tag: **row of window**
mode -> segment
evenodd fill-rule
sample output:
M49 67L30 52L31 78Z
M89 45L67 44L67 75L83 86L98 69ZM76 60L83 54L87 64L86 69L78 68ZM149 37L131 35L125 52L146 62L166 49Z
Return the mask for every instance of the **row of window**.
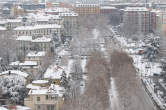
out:
M57 95L53 95L49 96L51 95L46 95L45 98L47 100L57 100L58 95L57 97ZM37 101L39 102L41 100L40 97L37 97Z
M36 110L45 110L43 109L50 110L56 110L56 106L54 105L46 105L46 108L42 108L42 105L37 105L37 106Z
M37 33L46 34L47 35L52 33L52 30L50 29L44 29L42 30L41 28L40 30L36 30L32 31L33 30L29 31L28 30L22 31L16 31L16 34L19 35L32 35L33 33ZM57 33L59 31L57 30L53 30Z

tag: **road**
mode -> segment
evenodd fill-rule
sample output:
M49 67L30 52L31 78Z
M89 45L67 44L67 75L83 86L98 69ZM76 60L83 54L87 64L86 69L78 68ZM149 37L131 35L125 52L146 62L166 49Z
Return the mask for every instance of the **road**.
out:
M134 108L134 109L135 110L157 110L152 100L145 90L143 84L142 86L141 80L139 84L138 82L138 86L140 86L139 91L135 96L131 96L133 95L132 93L130 97L135 97L133 98L128 99L125 101L132 100L134 101L132 102L131 103L131 107L126 107L127 109L128 110L132 110ZM120 90L119 92L117 88L116 90L118 84L116 83L120 83L118 79L112 78L111 79L111 83L110 96L111 106L111 110L124 110L123 106L121 106L123 105L121 104L125 102L122 102L121 97L119 94ZM110 31L112 31L114 37L110 39L114 40L111 42L115 44L112 45L116 45L116 47L120 48L118 49L123 49L123 48L120 44L116 38L117 34L115 34L113 29L110 29ZM139 108L136 108L134 107L138 107ZM128 105L130 106L130 104Z
M105 58L110 58L109 55L110 54L112 50L121 50L122 48L120 44L116 38L117 37L112 37L112 35L104 36L100 35L100 31L95 29L94 28L93 35L94 37L90 39L88 40L90 40L93 42L93 46L91 47L86 46L86 45L83 47L75 47L79 49L72 49L75 50L79 50L73 53L72 53L73 51L71 50L67 52L63 52L66 54L61 54L61 65L63 66L67 66L69 71L70 69L71 71L72 66L71 62L75 62L76 60L80 60L79 61L84 72L85 70L86 63L88 59L88 57L86 57L82 59L80 55L80 54L89 55L89 51L94 50L98 50L104 53ZM144 89L140 82L140 86L142 87L140 91L139 89L139 93L136 98L136 96L132 96L130 97L135 97L136 102L139 102L133 104L139 104L134 106L141 106L140 109L138 108L137 110L157 110L154 105L151 99ZM125 109L121 108L122 104L121 105L121 100L120 96L118 92L119 92L117 88L118 88L117 86L118 80L111 78L110 98L110 109L113 110L123 110ZM71 58L71 56L70 55L75 55ZM77 86L80 86L80 84L77 84ZM129 109L131 110L135 110L137 109ZM85 83L82 84L85 86ZM80 88L83 89L83 86ZM114 34L113 31L112 34ZM112 30L107 30L110 31ZM79 53L77 54L74 53ZM108 33L110 33L109 31ZM64 49L66 49L65 47ZM82 89L81 91L83 91Z

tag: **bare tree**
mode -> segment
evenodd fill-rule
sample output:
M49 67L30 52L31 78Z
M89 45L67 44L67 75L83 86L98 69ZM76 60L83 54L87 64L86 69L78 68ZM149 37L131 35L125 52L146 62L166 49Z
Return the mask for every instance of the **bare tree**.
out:
M2 33L1 31L0 36L0 47L1 45L0 52L0 57L2 57L5 63L8 64L9 64L9 62L17 59L17 52L16 54L17 50L16 52L17 47L17 43L14 38L11 31L6 31Z
M145 110L149 109L153 110L153 104L150 104L150 100L148 103L147 101L149 97L145 95L145 92L141 86L142 86L140 81L138 77L136 75L136 71L134 67L133 68L132 60L127 54L123 52L119 52L115 51L111 56L111 60L110 62L112 66L111 73L112 77L115 79L116 85L119 95L120 102L121 108L123 110Z

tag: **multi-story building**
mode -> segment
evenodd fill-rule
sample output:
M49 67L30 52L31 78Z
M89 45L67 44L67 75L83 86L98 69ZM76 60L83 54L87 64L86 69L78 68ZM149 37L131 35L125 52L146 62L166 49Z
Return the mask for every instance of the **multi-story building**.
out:
M31 51L26 55L25 60L28 61L35 61L39 64L37 65L41 65L42 61L41 63L42 58L46 55L46 52L44 51Z
M30 110L60 110L60 107L62 107L63 101L63 94L65 93L65 89L64 88L59 86L59 85L52 84L50 85L48 84L49 82L45 80L36 80L38 81L33 81L32 84L27 85L27 87L29 90L28 97L24 99L24 105L30 108L32 109Z
M38 74L39 68L39 66L36 61L25 61L23 62L17 61L13 62L11 62L10 65L13 69L19 69L23 70L29 74Z
M149 10L147 8L143 7L128 7L124 10L123 19L123 25L126 31L134 32L149 33L151 30L151 14Z
M72 30L77 28L78 26L78 13L73 12L71 11L72 12L59 13L59 17L60 15L62 17L64 21L63 22L64 30L64 34L63 32L64 36L72 36Z
M40 25L39 23L39 25L35 24L36 25L24 26L20 26L13 29L15 30L13 30L16 36L33 36L35 34L46 35L50 35L54 33L56 33L60 40L61 38L60 39L61 35L61 25L55 24L44 24Z
M10 30L19 26L22 26L23 25L22 20L23 19L2 19L0 23L0 26L6 27L5 28Z
M78 17L78 13L75 12L68 8L55 8L46 10L45 9L45 13L48 15L56 15L60 16L63 20L63 24L64 28L63 35L66 36L72 36L72 30L75 28L77 28L78 21L77 23Z
M74 11L78 13L80 15L93 15L101 13L100 12L100 5L99 4L95 4L89 3L90 4L84 3L76 3L74 9Z
M120 14L120 10L118 8L109 6L101 6L100 9L100 15L106 17L108 17L110 20L112 24L119 24L120 22L121 15Z
M59 15L55 15L47 14L40 12L41 13L33 14L35 13L30 13L26 16L28 24L29 23L44 24L57 24L63 26L63 20Z
M38 37L40 38L33 39L32 42L32 50L39 51L53 52L52 46L53 48L53 45L54 47L53 42L51 38L43 37Z
M39 37L36 38L32 36L18 36L16 40L17 40L19 44L18 46L18 50L17 48L18 52L18 55L24 57L25 57L26 54L31 51L44 51L50 53L51 56L51 53L54 53L54 42L52 38L46 37L41 37L43 36Z
M150 23L150 27L152 32L156 33L157 27L157 14L156 10L152 10L151 12L150 10L150 16L151 14L150 18L151 22Z
M19 6L13 6L11 10L10 15L11 17L22 16L24 15L24 9Z

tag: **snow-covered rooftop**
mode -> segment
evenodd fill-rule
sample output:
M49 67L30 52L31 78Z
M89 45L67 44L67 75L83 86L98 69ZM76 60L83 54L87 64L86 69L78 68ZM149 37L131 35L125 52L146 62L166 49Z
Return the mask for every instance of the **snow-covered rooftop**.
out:
M23 41L32 41L32 36L18 36L16 40Z
M19 64L19 65L26 66L36 66L37 64L37 62L35 61L24 61L24 62Z
M79 3L74 6L79 7L99 7L99 4L93 4L89 3L91 4L81 3Z
M43 29L54 29L61 28L61 25L55 24L39 24L41 25L27 26L20 26L15 28L14 30L30 30Z
M31 83L35 84L46 84L50 81L46 80L36 80Z
M41 87L36 85L30 84L29 83L26 87L26 88L31 89L39 89Z
M29 91L29 95L43 95L47 94L56 95L59 97L62 97L65 92L65 89L62 87L58 85L52 84L51 85L49 88L42 87L38 89L32 89Z
M149 10L145 7L128 7L123 11L147 11Z
M13 66L37 66L37 62L35 61L23 61L25 62L14 61L16 62L12 62L8 65Z
M0 23L0 24L13 23L21 23L23 21L20 19L2 19Z
M78 13L72 12L65 12L63 13L59 13L59 16L65 17L63 16L78 16Z
M44 75L44 78L55 79L60 79L62 74L64 71L65 70L61 67L53 64L54 65L49 66Z
M36 14L32 13L29 13L27 17L28 18L35 19L37 21L49 21L51 19L60 19L62 18L58 15L49 15L51 14L47 15L44 13L40 13L42 12Z
M47 37L38 37L40 38L33 39L32 42L51 42L52 39Z
M7 30L5 27L0 26L0 30L2 31Z
M31 108L24 106L17 105L16 108L16 110L31 110Z
M104 6L100 7L100 9L118 9L115 7L107 6Z
M20 75L18 76L28 77L28 74L25 72L23 72L19 70L7 70L9 71L5 71L1 73L0 72L0 76L3 75L8 75L10 73L11 74Z
M35 52L37 51L32 51L28 53L27 56L28 57L38 57L45 56L46 52L45 51L41 51Z
M7 22L14 23L21 23L23 21L20 19L7 19Z
M45 8L45 12L55 12L59 13L70 12L70 9L68 8L63 8L57 7L59 8L46 9Z

